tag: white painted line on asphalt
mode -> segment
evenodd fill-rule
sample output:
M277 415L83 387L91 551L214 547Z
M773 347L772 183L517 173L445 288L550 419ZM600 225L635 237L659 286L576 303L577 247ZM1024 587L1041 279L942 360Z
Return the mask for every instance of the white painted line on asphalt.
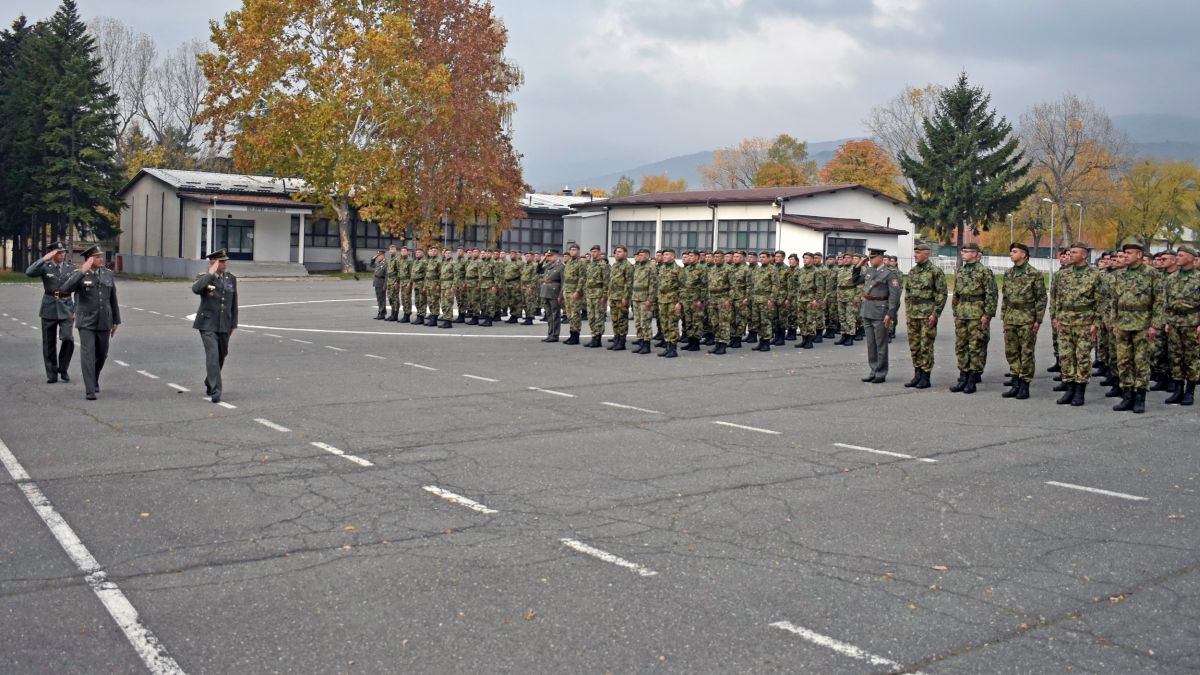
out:
M1135 501L1148 501L1148 498L1134 495L1073 484L1054 481L1046 481L1047 485L1055 486L1083 491Z
M561 543L574 550L596 558L634 571L638 574L645 577L656 576L657 572L644 567L597 548L592 547L577 540L566 538L560 539Z
M40 329L36 326L31 325L29 326L31 329L38 330Z
M736 428L745 430L774 435L780 435L781 432L760 428L748 426L727 422L715 420L711 422L714 424Z
M336 346L324 345L324 348L335 351L340 352L346 352L347 350L343 348L337 347Z
M157 376L144 370L138 370L137 373L146 377L150 379L161 379Z
M107 574L69 525L56 510L6 445L0 440L0 459L15 482L19 485L27 500L51 532L78 570L85 575L85 581L117 624L150 672L156 675L182 675L184 672L149 628L115 582L110 581Z
M540 340L544 338L542 334L449 333L380 331L350 330L303 328L298 328L252 324L243 324L244 327L267 330L321 334L354 335L374 335L396 337L458 338L504 340L523 339L530 340L535 339Z
M224 401L222 401L216 404L227 409L236 409L237 406ZM211 401L211 396L202 396L200 400Z
M310 444L337 456L339 456L365 467L369 467L374 466L371 462L353 455L348 454L341 450L333 446L320 442L313 442Z
M15 317L10 317L12 321L19 321L19 318L14 316Z
M653 414L663 414L662 412L618 403L604 401L602 405L618 408Z
M528 389L533 391L537 391L543 393L564 397L575 398L577 395L557 391L553 390L544 389L530 386Z
M372 354L364 354L365 357L380 360L387 360L386 357L376 355Z
M481 513L488 514L498 513L498 511L475 501L457 494L432 485L425 485L423 489L451 503L461 505Z
M436 368L430 367L424 365L408 362L404 362L404 365L412 367L429 371L436 371Z
M264 335L268 337L281 339L284 337L283 336L275 334L268 333L264 333Z
M291 431L289 428L283 426L262 418L254 418L254 421L271 429L281 432L287 433Z
M141 308L137 307L130 307L133 309L137 311L146 311Z
M149 313L156 315L162 315L158 312L153 310L148 310Z
M4 313L0 313L1 314L5 317L6 317L10 316L5 312Z
M162 315L168 318L178 318L174 315L168 314L164 314Z
M248 329L242 329L241 328L242 332L254 334L256 331Z
M312 342L293 338L291 341L304 344L313 344Z
M180 385L173 383L168 383L168 386L181 392L186 393L190 391L189 389Z
M928 463L935 463L939 460L918 457L911 455L883 450L879 450L861 446L839 443L834 443L833 445L842 448L863 451L871 453L907 459L911 459Z
M114 363L121 366L125 367L129 367L129 364L123 361L114 359Z
M500 381L497 379L490 378L468 374L462 374L463 377L476 380L495 383Z
M843 655L857 660L864 661L874 666L881 666L893 670L902 670L913 675L921 675L919 671L904 670L905 666L897 662L867 652L855 646L793 624L787 621L780 621L770 624L770 626L790 632L812 643L829 649Z
M363 298L361 299L341 299L323 300L293 301L255 304L247 305L242 305L240 309L275 306L281 306L303 304L335 303L340 302L376 302L375 298Z

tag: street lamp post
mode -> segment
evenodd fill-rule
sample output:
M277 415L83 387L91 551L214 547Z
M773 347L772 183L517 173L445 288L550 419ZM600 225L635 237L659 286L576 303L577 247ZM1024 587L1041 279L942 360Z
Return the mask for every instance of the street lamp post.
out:
M1014 214L1010 212L1009 216L1010 228L1010 239L1009 237L1010 244L1015 241L1014 236Z
M1048 198L1043 198L1041 201L1051 203L1052 207L1051 215L1050 228L1051 265L1050 273L1051 279L1053 281L1054 269L1053 261L1054 257L1054 252L1057 248L1054 239L1054 227L1056 208L1056 203L1052 200Z
M1079 215L1077 225L1077 234L1076 241L1080 240L1082 237L1081 233L1082 229L1083 215L1083 207L1082 203L1075 203L1074 206L1078 207L1079 211Z

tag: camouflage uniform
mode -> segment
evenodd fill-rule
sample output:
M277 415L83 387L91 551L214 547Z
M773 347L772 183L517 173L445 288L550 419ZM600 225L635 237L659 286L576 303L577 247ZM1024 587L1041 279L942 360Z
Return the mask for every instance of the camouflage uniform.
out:
M1112 330L1101 320L1096 342L1096 356L1110 372L1115 372L1115 346ZM1113 269L1107 269L1099 272L1099 281L1097 289L1099 307L1105 312L1111 301L1112 285L1113 276L1117 270Z
M797 331L804 333L804 327L800 322L802 317L806 316L797 305L798 281L803 267L799 265L793 267L786 262L781 271L783 302L780 306L780 322L786 338L795 339Z
M823 274L814 265L805 265L797 270L795 277L796 291L794 298L794 309L799 336L804 339L800 346L811 345L811 338L815 336L822 331L822 319L824 311L824 283Z
M837 280L837 292L838 322L843 336L852 336L857 332L858 324L858 302L861 296L858 269L852 265L844 265L838 269Z
M659 327L663 334L663 338L669 349L679 340L679 323L682 317L680 311L674 306L682 301L683 275L684 270L673 262L669 263L664 262L657 270L657 301L659 312Z
M745 263L740 264L734 263L729 271L730 279L732 308L731 323L732 344L740 346L741 339L748 329L751 311L750 300L750 286L751 268Z
M582 330L582 314L583 277L586 263L577 258L571 258L564 263L563 284L564 306L569 325L569 331L576 337ZM575 299L574 294L579 294L581 298Z
M1095 268L1084 265L1062 269L1055 276L1050 311L1051 320L1059 323L1058 338L1058 350L1063 383L1087 384L1091 371L1092 328L1098 325L1104 306L1102 283L1104 276Z
M733 290L732 286L734 274L733 266L722 264L713 265L707 274L708 308L713 317L712 326L713 335L718 347L709 353L724 353L724 348L732 341L733 319Z
M683 270L683 287L681 297L683 305L683 337L687 338L689 343L687 349L692 349L692 341L698 344L703 332L704 314L705 280L706 276L705 271L701 263L686 264Z
M906 286L904 300L908 340L913 368L928 376L934 364L934 346L938 328L936 320L933 326L928 326L928 318L932 316L939 317L944 310L947 298L947 287L944 272L932 262L928 260L912 267L905 281Z
M607 292L608 302L611 308L611 317L614 338L623 345L628 332L629 314L629 307L634 278L634 271L633 266L628 259L622 259L613 263L609 269L609 278Z
M441 279L439 296L440 310L439 320L443 322L442 327L449 328L454 318L455 290L459 282L458 278L459 264L451 257L443 257L439 271L439 278Z
M522 311L524 304L524 287L521 274L523 261L509 259L504 261L503 274L506 290L506 295L504 299L504 307L509 313L509 323L516 323Z
M765 351L769 350L769 345L771 341L774 328L774 320L777 307L773 306L776 288L776 271L773 263L767 263L751 270L750 287L752 305L753 309L751 329L759 334L760 343L758 349Z
M428 295L425 281L427 266L427 260L424 256L419 259L415 259L411 269L411 281L414 294L414 300L413 309L415 316L412 322L417 323L423 321L425 317L425 309L428 304Z
M774 333L773 344L782 344L787 329L793 296L789 291L792 272L785 262L774 263L774 289L773 298L775 305L775 309L773 313L773 321Z
M478 267L479 285L480 293L478 306L480 323L490 325L493 319L497 298L498 291L495 274L496 270L490 258L485 258L482 253Z
M985 316L992 317L996 314L997 288L992 270L979 263L963 264L955 276L954 293L951 306L955 317L955 349L959 370L979 376L985 370L990 331L988 327L983 326L980 319Z
M584 288L587 295L587 303L589 328L594 342L598 344L603 334L606 321L606 304L605 299L610 276L610 270L609 265L601 260L593 260L585 265L585 277Z
M467 269L470 263L470 259L464 251L463 256L456 259L457 267L455 271L456 286L455 287L455 294L457 305L457 315L455 322L460 323L464 322L470 308L471 293L472 289L467 280Z
M441 258L439 253L438 259L432 259L427 254L427 262L425 272L425 282L428 307L426 314L426 325L431 319L436 320L440 312L441 272Z
M539 300L539 294L541 283L541 278L537 271L537 262L532 260L522 262L520 283L523 291L522 296L524 316L527 323L531 323Z
M1152 327L1160 330L1163 323L1163 311L1162 298L1154 271L1142 261L1136 267L1131 266L1114 274L1108 321L1112 326L1116 343L1116 367L1120 385L1123 389L1143 392L1148 389L1150 340L1146 331Z
M652 323L654 314L653 305L657 303L657 269L653 259L633 264L631 300L633 307L637 336L648 346L652 339L654 332ZM647 303L651 304L650 308L645 307ZM649 353L647 348L644 353Z
M397 256L390 261L388 270L392 286L389 286L389 293L395 295L390 300L394 309L398 307L406 320L410 313L412 302L412 287L411 278L413 262L411 258Z
M832 338L831 331L835 334L839 326L838 287L838 280L839 268L835 266L825 266L825 314L824 321L826 328L826 333Z
M1001 310L1001 317L1004 325L1005 353L1014 380L1031 382L1034 371L1034 353L1037 335L1032 325L1042 323L1047 302L1046 284L1042 273L1026 262L1006 270L1003 280L1003 294Z
M1180 269L1169 277L1164 287L1164 303L1165 321L1170 327L1168 334L1168 355L1170 363L1170 376L1177 386L1185 385L1193 388L1200 377L1200 343L1196 336L1196 328L1200 323L1200 273L1195 269Z
M466 291L465 298L465 310L468 316L467 323L473 325L477 325L479 319L482 315L481 303L483 295L483 291L480 277L481 273L481 262L478 257L469 257L466 266L464 274L464 284ZM461 297L459 302L464 302Z

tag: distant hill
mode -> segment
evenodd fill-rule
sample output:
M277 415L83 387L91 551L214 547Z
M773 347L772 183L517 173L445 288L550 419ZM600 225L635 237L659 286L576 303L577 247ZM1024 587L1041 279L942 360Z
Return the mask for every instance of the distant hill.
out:
M1153 114L1113 116L1113 123L1130 137L1132 153L1136 156L1164 160L1189 161L1200 165L1200 117L1179 115Z

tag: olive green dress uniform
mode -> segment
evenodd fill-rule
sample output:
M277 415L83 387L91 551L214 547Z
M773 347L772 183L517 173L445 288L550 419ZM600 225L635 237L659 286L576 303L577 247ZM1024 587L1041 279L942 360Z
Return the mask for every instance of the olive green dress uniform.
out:
M418 325L425 322L425 309L428 304L428 295L425 282L427 260L424 256L418 259L414 259L411 270L411 281L413 289L413 314L412 325Z
M227 356L230 335L237 328L238 312L237 279L232 273L211 274L206 272L198 276L192 287L192 292L200 297L200 304L193 325L199 332L204 347L206 376L204 381L207 395L215 402L219 402L223 390L222 369Z
M907 333L911 358L915 372L909 386L927 389L930 385L929 379L934 363L934 348L938 327L937 321L930 327L928 320L930 316L940 317L946 305L948 289L943 271L930 260L913 266L907 276L904 297Z
M601 347L606 319L606 309L605 295L609 283L610 271L609 265L602 260L593 260L586 264L584 288L586 293L589 329L592 337L587 347Z
M1108 321L1112 326L1116 345L1117 376L1125 399L1114 409L1144 412L1145 393L1149 385L1149 355L1150 341L1147 331L1152 327L1161 330L1163 323L1163 309L1162 296L1153 270L1143 261L1134 266L1130 266L1114 274Z
M68 370L75 346L71 322L74 311L74 304L69 293L60 290L61 283L76 269L65 259L59 264L38 259L25 271L28 277L40 277L43 285L43 291L39 311L41 327L43 360L48 383L54 383L61 377L64 382L69 381Z
M962 265L955 277L952 309L955 319L955 348L961 382L952 390L973 393L986 366L987 350L990 339L990 328L982 325L980 318L996 316L998 291L993 272L979 262Z
M114 276L108 269L103 267L83 272L74 269L62 283L58 291L75 294L76 327L79 333L82 373L87 397L93 400L99 389L99 377L105 362L109 348L110 333L113 327L120 324L121 320Z
M564 263L556 259L553 263L547 262L543 266L539 296L543 304L543 315L547 322L547 337L543 342L557 342L559 338L561 315L560 301L563 293L562 284L564 269Z
M614 340L609 349L615 351L624 350L628 331L630 305L632 300L632 294L634 278L634 267L627 258L614 262L610 267L607 295L611 313Z
M1011 395L1006 392L1007 397L1028 398L1028 385L1032 380L1035 366L1034 357L1037 335L1032 325L1042 323L1047 302L1047 294L1045 280L1041 272L1026 262L1007 269L1004 275L1001 316L1003 322L1005 353L1013 379L1013 387Z
M1175 383L1175 391L1165 403L1193 405L1196 382L1200 379L1200 343L1195 332L1200 323L1200 273L1195 269L1179 269L1169 277L1163 289L1165 321L1168 326L1168 356L1171 380Z
M657 266L653 259L633 263L632 288L630 298L633 308L636 332L639 340L638 349L634 353L643 354L650 354L652 338L654 334L653 323L657 301Z
M889 342L888 329L884 325L884 318L888 317L892 323L896 322L901 299L900 283L896 270L885 264L878 267L870 266L863 272L862 301L859 312L865 329L865 339L868 350L868 364L871 372L863 381L883 384L889 371Z

